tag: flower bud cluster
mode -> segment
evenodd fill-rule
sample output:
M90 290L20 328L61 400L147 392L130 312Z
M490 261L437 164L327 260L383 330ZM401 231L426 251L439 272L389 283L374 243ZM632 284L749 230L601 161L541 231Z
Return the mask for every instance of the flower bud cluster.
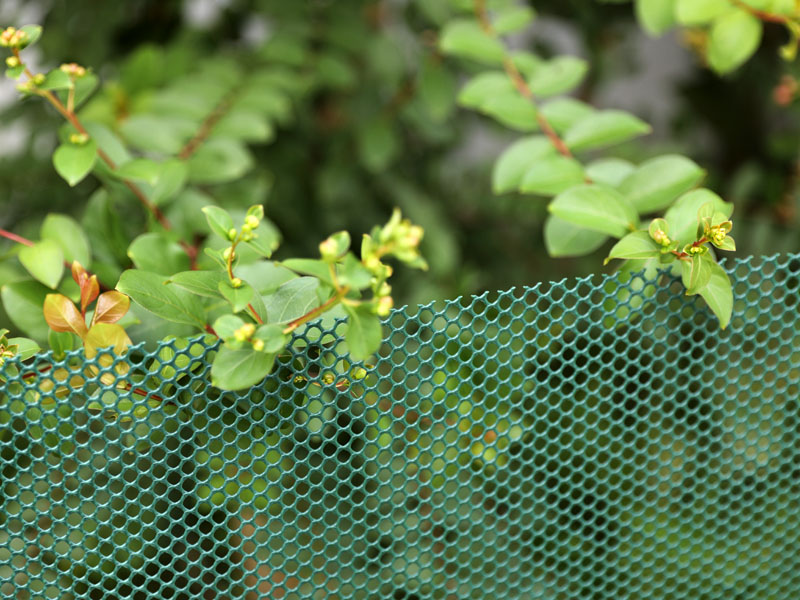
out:
M68 75L74 79L78 79L84 77L87 73L86 68L78 64L73 62L74 63L65 63L59 66L60 70Z
M29 39L28 35L25 31L19 30L13 27L7 27L0 35L0 46L19 49L27 43Z

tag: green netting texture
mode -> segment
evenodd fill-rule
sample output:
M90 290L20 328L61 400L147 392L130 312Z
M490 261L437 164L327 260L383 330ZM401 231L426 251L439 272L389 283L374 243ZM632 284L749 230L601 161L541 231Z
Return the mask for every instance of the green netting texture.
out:
M45 354L26 364L8 363L0 406L0 599L421 599L796 600L800 597L800 343L798 304L800 255L728 262L736 297L733 321L723 332L700 299L685 296L680 283L667 276L598 277L566 281L398 311L386 320L387 342L373 364L349 364L342 339L342 323L312 325L297 336L269 379L245 393L220 392L208 383L213 347L202 340L164 343L152 352L138 347L122 358L103 354L88 362L78 351L57 362Z

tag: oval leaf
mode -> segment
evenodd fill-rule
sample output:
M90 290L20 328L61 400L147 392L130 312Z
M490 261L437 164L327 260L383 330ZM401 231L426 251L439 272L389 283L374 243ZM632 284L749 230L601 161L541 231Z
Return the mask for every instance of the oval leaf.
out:
M35 279L53 289L57 287L61 279L64 268L64 256L59 244L52 240L44 240L31 246L24 246L19 252L18 256L21 263Z
M71 332L83 338L87 335L87 327L84 319L72 301L68 298L60 294L48 294L45 298L43 309L45 319L50 328L57 332Z
M699 183L705 175L705 171L688 158L678 155L665 155L644 162L620 184L619 190L628 200L639 213L647 213L663 209L671 204L673 200Z
M613 189L602 185L585 185L578 187L574 187L556 197L549 205L548 209L554 215L575 225L617 237L621 237L638 226L638 218L634 209L620 194Z
M553 215L549 215L546 220L544 230L544 236L545 244L549 254L554 257L582 256L593 252L609 239L607 235L572 224Z
M114 323L120 320L128 311L130 307L130 298L122 293L113 290L105 292L98 297L92 321L92 323Z
M732 313L733 303L733 295L732 286L727 273L723 270L721 266L712 259L710 264L711 274L707 284L699 292L706 302L709 307L718 318L722 329L726 328L730 321Z
M761 40L763 28L761 22L746 10L742 9L736 9L718 18L712 26L709 38L707 54L709 63L713 69L720 73L726 73L735 69L745 62L757 49Z
M519 187L520 191L526 193L552 196L560 193L574 186L583 183L585 177L582 165L574 159L555 154L537 161L525 172Z
M650 236L648 232L642 231L637 231L629 234L622 238L614 245L605 261L607 263L613 259L646 259L659 257L661 253L661 246L654 241Z
M380 318L365 306L350 307L344 306L348 318L345 338L351 358L356 361L366 360L379 349L382 338L382 328Z
M87 143L80 145L68 143L60 145L55 151L52 158L54 167L60 176L67 181L70 186L74 186L86 177L93 167L95 163L97 146L95 141L90 139Z
M506 149L495 163L492 175L492 186L495 194L501 194L516 190L519 186L526 171L538 160L555 152L554 148L548 139L543 136L531 136L519 140Z
M239 349L233 349L222 346L214 359L211 370L211 379L214 386L226 390L239 390L251 387L265 378L271 372L275 359L275 354L255 351L251 346Z
M649 133L651 129L649 125L640 119L626 112L617 110L605 110L590 115L579 121L566 132L564 140L570 149L577 151L600 148L627 141L635 137Z

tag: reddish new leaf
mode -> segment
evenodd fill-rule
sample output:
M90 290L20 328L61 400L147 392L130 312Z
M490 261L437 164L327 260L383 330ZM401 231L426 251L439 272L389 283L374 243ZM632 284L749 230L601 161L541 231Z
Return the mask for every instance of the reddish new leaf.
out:
M99 295L99 284L96 275L92 275L86 282L86 284L81 286L81 311L84 315L88 305Z
M114 323L118 321L128 312L130 304L130 298L124 294L114 290L102 293L98 298L92 323Z
M83 317L73 302L66 297L60 294L48 294L45 299L43 309L45 319L50 328L57 332L71 332L76 334L83 339L88 331Z

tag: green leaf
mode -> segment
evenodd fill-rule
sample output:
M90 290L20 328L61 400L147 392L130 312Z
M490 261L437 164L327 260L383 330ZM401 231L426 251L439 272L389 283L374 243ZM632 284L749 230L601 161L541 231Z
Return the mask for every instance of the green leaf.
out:
M720 250L729 251L736 251L736 246L734 238L730 236L726 236L721 243L718 244L713 242L715 247L719 248Z
M259 294L270 294L283 284L298 277L292 271L278 264L268 261L259 261L251 264L244 264L237 266L237 273L239 277L250 282Z
M709 307L718 318L722 329L726 328L730 321L733 307L733 292L731 283L727 273L723 270L721 266L712 259L710 265L711 275L706 285L699 292L706 302Z
M158 180L161 173L161 164L149 159L143 158L136 158L121 165L114 171L114 175L119 178L138 181L143 181L153 186Z
M197 295L208 297L217 298L220 296L219 284L227 280L227 275L221 271L211 271L195 270L180 272L175 274L170 277L169 281L175 285Z
M247 305L251 302L255 292L253 288L244 281L238 288L233 287L228 281L223 281L219 283L218 288L223 297L230 303L234 312L240 312L246 309Z
M230 230L234 228L233 220L229 213L220 207L211 205L203 208L202 210L206 217L210 229L226 242L230 242L229 234Z
M44 318L43 309L45 298L49 290L37 282L30 280L5 284L0 290L4 310L13 324L27 335L40 341L47 339L49 328Z
M350 287L351 289L362 290L370 286L373 276L352 253L348 252L343 259L338 275L340 285Z
M287 259L279 264L298 273L315 277L319 279L328 285L334 288L334 284L331 275L329 263L316 259Z
M585 60L570 56L560 56L546 62L537 68L528 79L529 86L536 97L543 98L569 92L582 81L588 70L588 65Z
M445 120L452 114L455 104L457 82L452 73L444 67L443 62L427 55L423 63L418 83L419 97L426 108L431 119L437 122L441 122Z
M648 124L627 112L616 110L606 110L594 113L579 121L568 130L563 139L571 150L576 151L605 147L626 141L638 136L650 133L651 129Z
M524 193L552 196L560 193L574 186L584 182L584 174L582 165L574 159L558 155L553 155L537 160L525 173L519 187L520 191Z
M344 306L348 317L345 338L351 358L356 361L362 361L367 359L379 349L383 336L380 318L365 306L354 307Z
M593 252L605 243L608 239L607 235L592 230L577 226L553 215L548 215L544 228L544 237L545 245L550 256L555 257L582 256Z
M652 240L648 232L642 231L637 231L629 234L620 239L611 249L605 263L613 259L646 259L659 257L661 253L661 246Z
M68 89L72 86L72 82L68 74L63 71L59 68L57 68L50 71L46 74L44 82L38 86L40 89L47 90L57 90Z
M439 48L443 53L468 59L487 64L498 64L502 62L505 54L504 48L501 42L484 32L476 20L472 19L460 19L449 22L445 25L440 33L439 40Z
M270 323L277 324L287 323L304 315L319 305L317 291L319 287L319 280L313 277L300 277L281 285L275 292L264 299Z
M534 131L539 128L536 108L530 101L515 92L494 95L483 103L480 108L481 112L492 117L502 124L516 130L526 132Z
M761 22L746 10L742 9L735 9L718 18L712 25L708 41L707 57L710 65L714 70L720 73L727 73L742 65L757 49L761 40L763 28Z
M664 216L669 226L670 238L679 241L681 246L694 241L697 227L697 215L700 207L709 202L714 202L715 212L720 212L730 217L733 211L733 204L725 202L716 194L707 189L701 188L687 193L680 197L667 211Z
M365 122L357 131L358 152L360 161L369 171L378 172L384 169L394 160L400 149L397 137L391 122L385 118L376 118Z
M133 146L142 150L174 155L180 151L184 144L194 133L195 125L179 117L169 116L162 116L142 113L132 115L123 121L120 127L121 135Z
M261 112L242 108L236 108L228 113L217 122L211 132L210 138L225 137L248 142L257 142L264 143L270 141L274 136L274 128Z
M189 258L181 246L176 242L171 240L167 234L154 232L140 235L129 246L127 253L137 268L141 270L168 276L176 272L188 270L191 266Z
M623 180L635 171L636 167L629 161L617 158L606 158L597 160L590 163L586 166L585 171L587 177L596 183L608 185L616 188L620 186Z
M43 240L51 240L57 243L62 251L64 260L70 263L77 261L88 270L91 264L91 253L89 240L82 227L72 218L66 215L50 213L45 217L40 230L40 235Z
M279 247L281 238L280 233L276 227L269 221L265 219L262 220L257 228L253 230L254 238L244 244L262 257L267 258L271 257L272 253Z
M20 27L19 29L27 34L28 38L24 44L20 46L20 49L23 49L33 45L39 40L42 34L42 27L38 25L30 24Z
M636 14L639 21L646 30L653 35L659 36L675 24L675 0L636 0Z
M712 21L731 9L732 3L728 0L675 0L675 17L678 23L689 26L704 25Z
M218 337L224 340L224 341L233 340L235 334L245 323L245 321L236 315L226 314L215 320L212 326Z
M155 315L172 322L195 326L201 329L205 329L205 311L198 298L183 289L171 287L165 284L166 278L162 275L144 271L131 269L123 272L116 289L131 297L133 301Z
M21 360L26 360L41 352L41 347L34 340L22 337L13 337L8 339L9 348L16 346L15 355Z
M711 264L716 264L709 252L704 254L692 256L690 260L681 259L680 261L682 279L687 295L695 295L709 282L712 272Z
M557 133L562 134L578 122L583 119L594 113L595 109L589 105L573 98L565 97L551 100L543 105L540 110L543 117L547 120Z
M161 170L151 196L151 200L158 205L162 204L176 195L184 188L188 175L188 167L184 161L176 159L171 159L161 164Z
M555 153L555 149L547 138L543 136L531 136L520 139L505 150L495 163L492 175L492 186L495 194L501 194L516 190L519 186L526 171L537 161L544 157Z
M244 145L233 140L220 138L208 140L198 148L188 161L189 181L201 184L210 184L221 183L237 179L249 171L253 165L253 157Z
M215 357L212 365L211 374L212 385L224 390L242 390L253 386L265 378L271 372L275 359L275 354L255 351L251 346L239 349L233 349L222 346Z
M566 221L579 226L616 237L621 237L638 226L638 218L634 209L618 192L611 188L596 184L570 188L558 196L549 204L548 209L554 215Z
M70 186L74 186L85 178L93 168L97 157L96 153L97 147L95 140L90 140L82 145L78 145L67 143L60 145L55 151L52 158L53 164L58 173Z
M705 171L689 159L679 155L664 155L644 162L620 184L619 190L623 194L639 213L648 213L663 209L670 205L676 198L696 185L705 177Z
M522 30L530 24L535 17L535 13L531 8L526 6L513 5L500 11L494 16L492 24L494 29L498 34L503 35Z
M459 93L457 100L460 105L467 108L480 109L485 103L498 94L505 95L514 93L515 89L513 83L505 72L501 71L488 71L479 74L470 79L463 87Z
M264 346L261 352L274 353L279 353L285 348L289 340L289 336L284 334L282 326L271 324L258 326L253 336L253 340L260 340L264 342Z
M65 332L59 332L51 330L48 335L48 343L56 359L63 359L66 353L74 349L74 337L72 333L64 331Z
M53 240L46 239L31 246L25 246L20 249L18 256L21 263L34 278L53 289L57 287L61 279L64 268L64 256L59 244Z

